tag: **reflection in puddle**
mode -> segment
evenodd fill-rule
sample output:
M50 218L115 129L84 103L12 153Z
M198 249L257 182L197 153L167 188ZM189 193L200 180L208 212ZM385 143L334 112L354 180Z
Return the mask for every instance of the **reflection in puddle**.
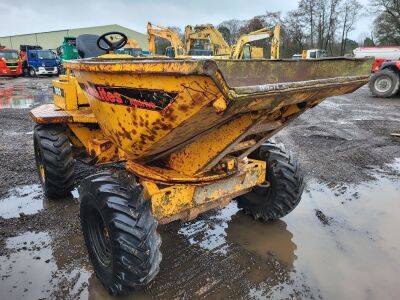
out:
M50 292L48 284L53 272L57 269L55 263L52 259L52 252L50 246L50 236L45 232L36 233L28 232L19 236L7 240L6 248L16 251L8 257L0 257L0 264L2 279L0 286L0 295L6 299L20 299L22 298L37 299L50 296Z
M10 108L19 109L26 108L30 108L34 106L39 104L52 103L51 83L49 79L35 79L37 80L22 78L20 78L15 81L9 82L0 87L0 109Z
M239 213L232 217L231 221L227 227L227 234L229 241L238 245L244 249L265 259L273 258L277 259L285 265L289 269L293 268L293 264L296 259L295 252L297 248L296 244L292 240L293 236L291 232L287 230L287 224L281 220L266 223L254 220L254 219Z
M75 201L77 204L79 195L77 187L72 191L70 196L62 199L48 199L44 197L42 189L38 183L33 185L28 185L15 188L9 191L9 196L4 198L0 199L0 217L6 219L18 217L22 215L31 215L39 212L44 209L50 209L54 207L62 205L71 201Z
M336 191L316 183L310 184L310 191L303 196L302 203L291 216L285 218L289 229L294 235L293 241L299 246L296 254L298 258L294 264L297 271L305 274L306 281L320 290L324 298L368 299L396 299L400 291L397 275L400 271L400 240L397 233L400 223L398 216L398 202L400 198L400 184L398 180L381 179L377 182L355 186L349 186L338 197ZM317 208L332 218L331 226L321 226L313 211Z
M7 218L11 218L18 217L22 214L32 214L36 213L44 208L43 203L43 199L41 185L35 184L15 188L9 192L9 196L0 200L0 217Z
M178 233L181 234L188 238L189 242L193 245L195 244L205 249L210 250L218 251L226 254L226 249L224 248L226 241L226 228L228 227L228 223L233 215L237 213L239 209L237 207L236 203L232 202L228 206L216 212L211 216L199 221L190 222L183 224Z
M6 244L6 248L12 252L7 256L0 256L0 269L1 273L0 294L3 299L42 299L49 298L54 299L66 298L66 295L74 299L84 295L84 290L91 275L85 268L76 268L60 270L58 258L54 254L52 246L52 238L48 232L27 232L18 236L7 239Z

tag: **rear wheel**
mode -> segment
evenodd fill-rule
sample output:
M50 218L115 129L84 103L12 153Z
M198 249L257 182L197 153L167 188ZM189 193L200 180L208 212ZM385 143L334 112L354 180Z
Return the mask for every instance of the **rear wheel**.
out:
M42 185L45 195L51 197L62 197L68 195L73 188L74 184L74 168L75 162L73 156L70 142L66 133L65 127L58 125L36 125L34 129L34 147L36 163L40 181Z
M123 171L106 171L88 177L83 181L79 189L80 197L80 212L81 224L89 256L98 278L109 292L115 295L128 293L143 287L151 281L158 274L161 255L160 251L161 239L156 231L157 223L150 211L150 202L144 198L142 187L135 181L135 177Z
M399 75L393 71L388 69L384 69L374 74L370 79L369 86L371 93L377 97L381 97L383 98L390 97L396 94L399 90L399 81L400 83Z
M297 161L293 158L291 153L286 151L283 144L276 144L272 140L261 146L258 150L251 154L251 158L265 161L267 165L266 179L267 185L254 187L252 191L237 198L238 206L243 209L246 213L251 214L255 219L270 220L275 220L281 218L291 212L297 206L300 201L304 186L303 181L303 174Z
M27 66L23 66L23 76L29 76L29 70Z

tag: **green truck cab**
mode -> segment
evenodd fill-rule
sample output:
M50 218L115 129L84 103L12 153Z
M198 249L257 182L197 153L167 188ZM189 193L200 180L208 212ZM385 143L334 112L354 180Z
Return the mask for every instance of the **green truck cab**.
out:
M65 36L61 46L57 48L57 53L60 59L60 65L61 69L63 69L62 65L65 60L75 59L79 58L79 54L77 49L76 46L76 37L68 36L66 38Z

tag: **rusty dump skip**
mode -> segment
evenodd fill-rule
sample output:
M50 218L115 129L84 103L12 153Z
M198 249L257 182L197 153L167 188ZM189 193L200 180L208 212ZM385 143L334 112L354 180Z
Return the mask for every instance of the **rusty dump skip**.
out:
M334 58L315 60L206 60L184 59L115 59L96 58L66 62L66 66L73 70L105 135L125 151L128 159L150 161L177 152L171 165L180 168L178 160L185 160L195 150L189 148L197 140L203 147L218 148L217 152L211 149L205 152L213 153L195 168L197 170L211 167L217 155L220 159L229 150L242 148L261 142L260 135L269 136L306 109L314 106L328 97L352 92L368 82L372 61L367 59ZM210 141L218 138L218 145L210 145Z

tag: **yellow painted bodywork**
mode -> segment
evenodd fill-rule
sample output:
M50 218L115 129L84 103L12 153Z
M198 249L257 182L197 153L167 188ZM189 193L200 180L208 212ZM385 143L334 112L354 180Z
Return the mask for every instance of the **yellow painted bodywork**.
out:
M88 105L87 99L79 85L75 77L69 75L60 75L59 80L53 81L54 99L54 104L64 110L68 111L77 110L79 106ZM62 94L58 93L59 90Z
M168 166L185 174L195 174L204 169L210 161L223 151L229 144L240 141L240 136L249 130L249 129L260 116L256 114L245 114L237 118L226 123L210 132L210 133L199 138L195 141L180 149L172 153L168 161Z
M186 59L182 60L158 59L134 59L116 54L106 54L96 60L66 61L65 68L74 70L53 83L55 88L54 104L33 109L31 115L37 123L64 123L70 128L70 140L76 148L85 151L90 162L98 164L121 161L126 161L125 168L137 176L144 188L145 195L151 202L153 215L163 224L177 219L191 219L201 212L225 205L233 198L265 182L266 166L264 162L247 159L248 154L298 115L327 97L351 92L368 81L370 61L358 62L354 60L322 61L315 65L308 65L308 61L255 61L225 60L211 61ZM100 85L111 89L126 89L153 96L159 91L172 96L171 100L161 107L143 107L141 102L133 96L123 103L115 103L113 96L106 101L92 90ZM275 71L284 69L280 74ZM298 80L306 76L306 80Z
M248 191L257 184L262 184L265 180L266 164L262 161L251 160L232 176L209 183L200 184L196 185L187 183L183 184L176 184L166 187L159 188L155 182L144 180L141 182L145 189L145 195L151 200L153 215L162 223L166 223L178 219L189 220L195 218L198 213L202 212L204 207L207 211L210 207L214 208L221 204L221 200L228 199L223 205L227 204L230 199ZM217 206L210 206L211 203Z

